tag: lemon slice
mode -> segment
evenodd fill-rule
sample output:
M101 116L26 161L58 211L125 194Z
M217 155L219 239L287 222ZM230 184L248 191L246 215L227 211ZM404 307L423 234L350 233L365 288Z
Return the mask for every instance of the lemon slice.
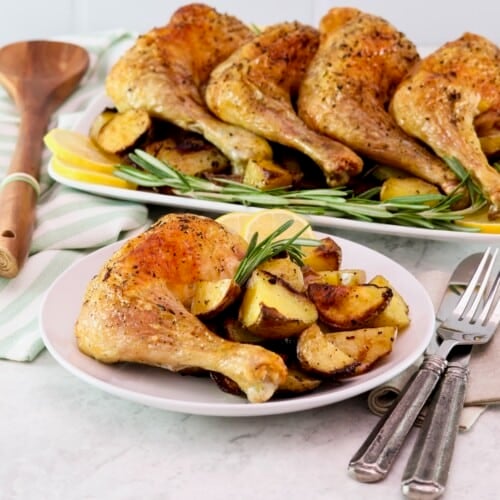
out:
M246 226L251 219L255 214L248 212L231 212L223 215L217 218L216 221L220 223L226 227L230 231L243 237L245 236Z
M121 163L121 159L117 156L105 153L98 149L88 136L74 131L56 128L50 131L45 135L44 140L46 146L56 157L65 162L74 166L109 174L112 174L115 165Z
M466 216L462 219L456 221L455 223L461 226L480 229L480 231L485 233L500 234L500 220L495 221L488 219L488 207L485 207L477 212Z
M250 219L246 222L242 236L249 242L254 233L258 233L258 241L260 241L269 235L279 227L289 220L293 220L293 224L277 238L278 240L292 237L299 231L305 227L309 226L302 234L300 238L317 239L307 220L303 217L291 211L284 209L270 209L254 213Z
M136 189L136 185L114 176L112 174L75 166L66 162L55 156L52 159L52 166L54 171L65 178L87 183L98 184L121 188L132 189Z

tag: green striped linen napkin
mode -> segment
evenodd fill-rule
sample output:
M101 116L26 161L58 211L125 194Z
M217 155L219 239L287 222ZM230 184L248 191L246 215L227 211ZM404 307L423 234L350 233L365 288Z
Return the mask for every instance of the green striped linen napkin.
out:
M18 276L11 280L0 278L0 359L23 361L32 361L44 348L38 325L38 314L42 297L55 278L71 264L91 251L142 230L149 224L147 207L140 204L104 198L68 188L52 181L46 172L50 153L45 150L40 181L42 192L37 206L36 223L29 257ZM60 108L54 117L52 126L70 127L103 85L106 74L118 55L134 40L135 35L120 30L85 37L64 37L65 41L76 43L86 48L90 54L91 64L78 89ZM6 92L0 86L0 183L7 172L16 141L19 119L15 106Z

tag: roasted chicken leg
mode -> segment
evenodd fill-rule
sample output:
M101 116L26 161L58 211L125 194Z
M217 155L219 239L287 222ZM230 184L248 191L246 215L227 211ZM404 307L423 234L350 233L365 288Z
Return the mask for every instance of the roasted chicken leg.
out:
M405 80L400 84L393 97L391 111L399 125L406 131L426 143L442 158L457 159L471 174L482 187L483 191L490 201L490 217L500 217L500 173L490 166L481 146L474 127L474 119L483 113L498 117L500 113L500 49L493 43L478 35L467 33L457 40L449 42L417 64Z
M239 48L213 71L206 89L205 99L210 109L224 121L241 126L277 143L297 149L313 159L324 172L328 184L333 186L345 184L352 176L360 172L362 168L362 161L355 153L345 146L308 128L297 115L293 107L299 85L304 73L318 46L319 34L314 28L295 22L277 24L268 28L259 35Z
M175 12L166 26L154 29L138 38L135 44L113 66L106 80L106 92L120 112L130 108L144 108L152 115L166 120L184 129L199 133L216 146L229 158L236 171L241 172L249 160L272 159L272 150L267 141L244 129L225 123L217 118L207 109L203 96L203 91L212 69L225 59L242 44L252 39L253 34L249 28L232 16L220 14L210 7L199 4L189 4Z
M223 374L233 380L253 403L267 401L286 377L287 369L280 356L260 346L230 342L212 332L188 310L193 297L194 288L198 280L213 280L233 277L237 267L246 252L246 242L211 219L189 214L168 214L161 219L146 232L130 240L114 254L88 285L75 329L79 350L104 363L133 362L162 367L174 371L195 367Z
M458 185L458 180L444 162L407 134L398 126L387 110L393 91L419 57L415 46L401 33L383 19L352 8L332 8L320 21L320 46L307 70L299 91L298 108L299 116L312 128L349 146L358 153L381 163L401 168L438 186L447 194Z

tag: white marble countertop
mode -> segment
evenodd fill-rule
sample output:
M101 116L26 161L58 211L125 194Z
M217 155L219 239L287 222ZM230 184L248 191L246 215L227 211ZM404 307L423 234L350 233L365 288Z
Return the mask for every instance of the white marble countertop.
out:
M350 478L346 472L348 460L361 444L378 419L367 410L365 395L326 407L292 414L250 418L224 418L195 416L159 410L117 398L86 384L62 369L45 350L33 363L0 362L0 392L2 399L0 414L0 499L45 500L102 499L267 499L271 500L368 498L372 500L402 498L398 484L415 434L411 435L389 478L378 484L361 484ZM500 444L500 408L488 408L470 432L459 434L445 499L497 499L500 486L498 467ZM338 235L367 245L389 256L412 271L427 289L435 305L452 270L461 257L483 249L477 245L438 242L342 232Z

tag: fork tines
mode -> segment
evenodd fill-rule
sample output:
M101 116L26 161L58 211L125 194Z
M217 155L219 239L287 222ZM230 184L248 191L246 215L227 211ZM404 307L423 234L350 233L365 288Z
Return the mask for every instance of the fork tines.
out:
M472 324L476 323L483 325L488 322L493 305L498 303L495 298L500 285L500 272L498 272L492 286L489 286L490 280L498 253L498 248L493 251L489 246L484 253L480 263L477 268L472 278L470 283L455 308L455 311L462 311L457 320L460 321L465 321ZM481 304L481 313L476 319L475 316Z

